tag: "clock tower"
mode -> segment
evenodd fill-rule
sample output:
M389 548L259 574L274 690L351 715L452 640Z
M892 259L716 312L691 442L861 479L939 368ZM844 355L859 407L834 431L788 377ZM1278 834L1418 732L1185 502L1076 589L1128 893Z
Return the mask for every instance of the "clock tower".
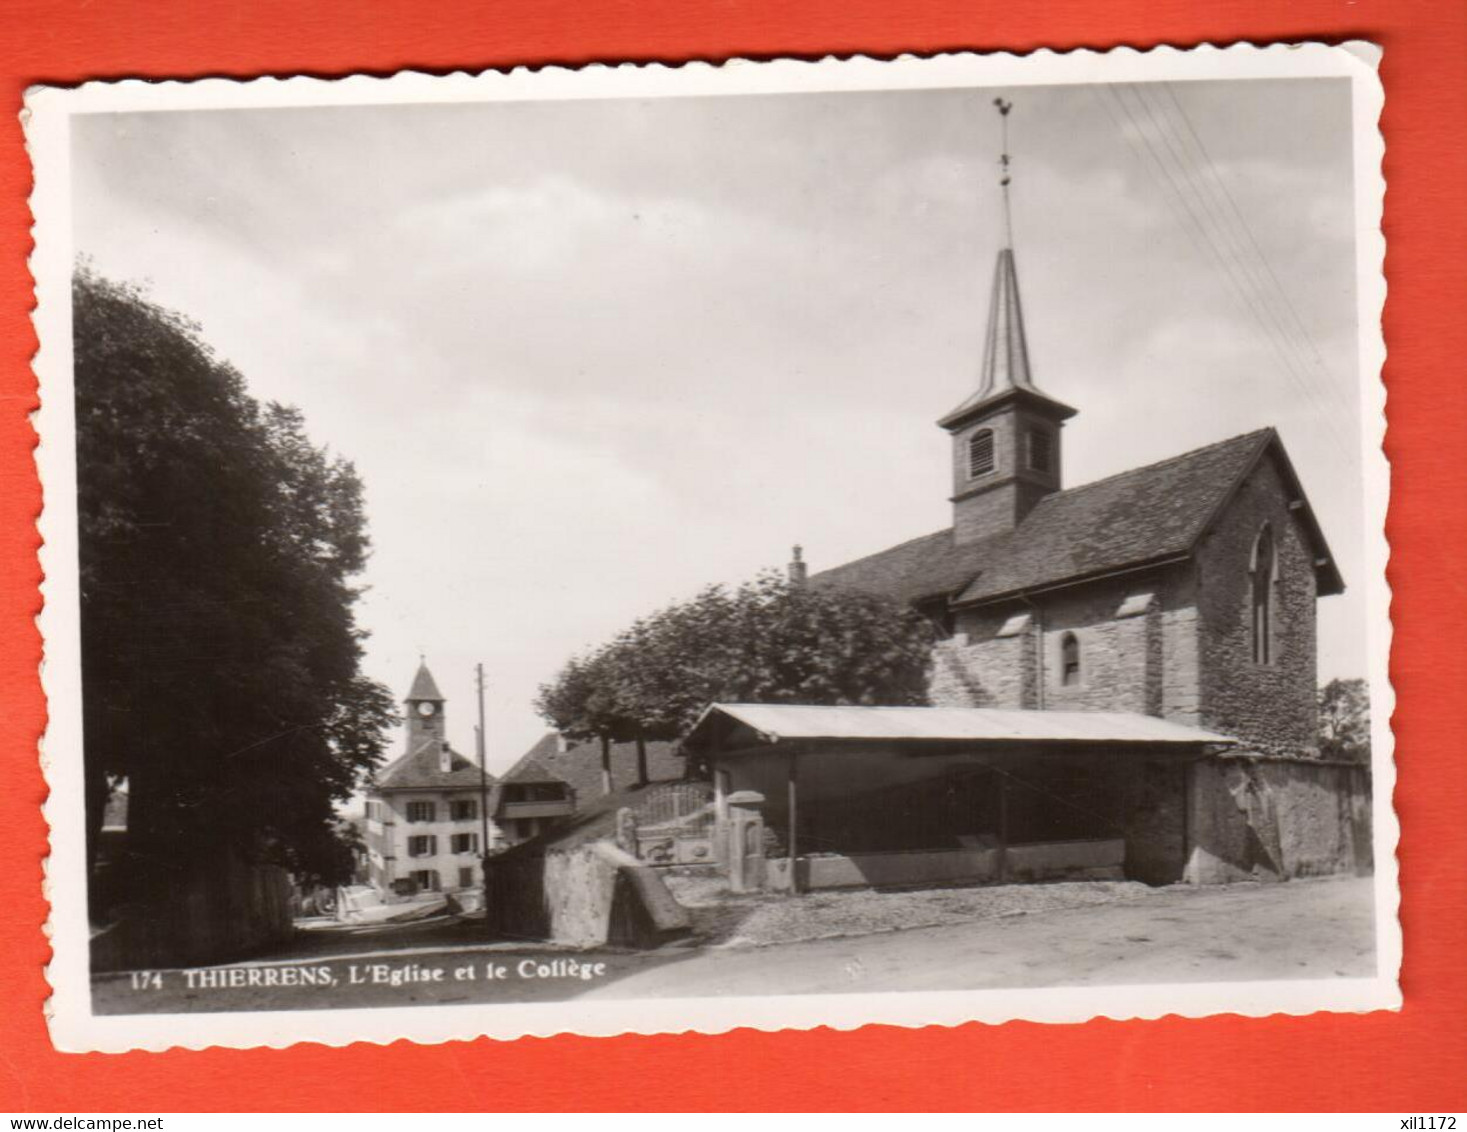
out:
M410 754L419 748L425 739L434 739L441 743L446 741L444 717L444 698L424 660L420 664L410 689L404 701L406 718L406 751Z

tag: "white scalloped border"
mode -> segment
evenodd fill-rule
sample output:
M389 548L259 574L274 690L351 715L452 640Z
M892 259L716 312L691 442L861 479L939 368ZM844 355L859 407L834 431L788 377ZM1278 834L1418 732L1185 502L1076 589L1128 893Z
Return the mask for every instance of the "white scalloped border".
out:
M52 843L43 885L50 912L44 928L55 949L45 975L53 991L45 1010L54 1045L65 1052L268 1047L278 1049L305 1042L334 1046L531 1037L725 1033L737 1029L854 1029L871 1024L917 1027L1022 1021L1057 1023L1231 1014L1249 1017L1399 1009L1400 929L1392 715L1396 701L1389 681L1390 605L1384 525L1391 477L1384 453L1386 391L1380 379L1386 351L1379 329L1386 293L1384 266L1380 48L1353 40L1335 46L1318 43L1070 50L1066 52L901 54L886 61L861 54L800 60L552 65L438 75L408 70L388 76L93 81L70 89L31 87L20 115L34 171L31 271L37 296L32 320L40 345L33 361L40 392L35 460L48 503L39 520L44 606L37 620L46 646L40 674L51 712L37 748L49 791L43 810ZM209 1014L92 1016L90 1009L80 807L62 802L81 795L78 672L74 454L70 375L70 250L67 121L71 115L97 112L421 102L728 96L755 94L1267 77L1344 77L1352 81L1354 104L1358 303L1367 528L1378 533L1367 550L1375 792L1377 977L1360 979L678 999L639 999Z

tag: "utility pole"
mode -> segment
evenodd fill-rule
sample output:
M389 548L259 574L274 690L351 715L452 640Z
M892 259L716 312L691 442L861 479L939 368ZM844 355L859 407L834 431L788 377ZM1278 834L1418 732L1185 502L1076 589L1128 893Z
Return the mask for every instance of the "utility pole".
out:
M480 773L481 855L481 877L486 905L488 896L488 862L490 854L488 805L489 799L489 784L486 760L485 713L485 682L482 662L476 665L476 681L478 716L478 724L476 728L476 744Z

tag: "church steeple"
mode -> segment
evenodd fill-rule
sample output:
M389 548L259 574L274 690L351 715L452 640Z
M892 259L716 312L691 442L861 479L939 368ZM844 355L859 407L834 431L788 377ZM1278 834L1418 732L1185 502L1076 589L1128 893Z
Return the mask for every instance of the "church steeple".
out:
M959 543L971 542L1013 529L1042 496L1061 488L1061 425L1077 411L1045 394L1034 383L1020 297L1009 213L1010 160L1007 150L1007 118L1013 104L995 98L1004 126L1004 151L1000 160L1006 244L999 252L994 274L978 389L938 422L952 436L954 535Z

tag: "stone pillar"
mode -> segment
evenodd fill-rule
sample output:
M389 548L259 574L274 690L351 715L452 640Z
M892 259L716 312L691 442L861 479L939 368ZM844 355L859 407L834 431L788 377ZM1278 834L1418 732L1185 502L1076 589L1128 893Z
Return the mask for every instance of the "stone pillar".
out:
M764 796L754 791L744 790L733 793L727 798L728 818L726 829L726 857L730 889L734 892L749 892L762 890L765 882L763 838L764 826L762 808L765 801Z

